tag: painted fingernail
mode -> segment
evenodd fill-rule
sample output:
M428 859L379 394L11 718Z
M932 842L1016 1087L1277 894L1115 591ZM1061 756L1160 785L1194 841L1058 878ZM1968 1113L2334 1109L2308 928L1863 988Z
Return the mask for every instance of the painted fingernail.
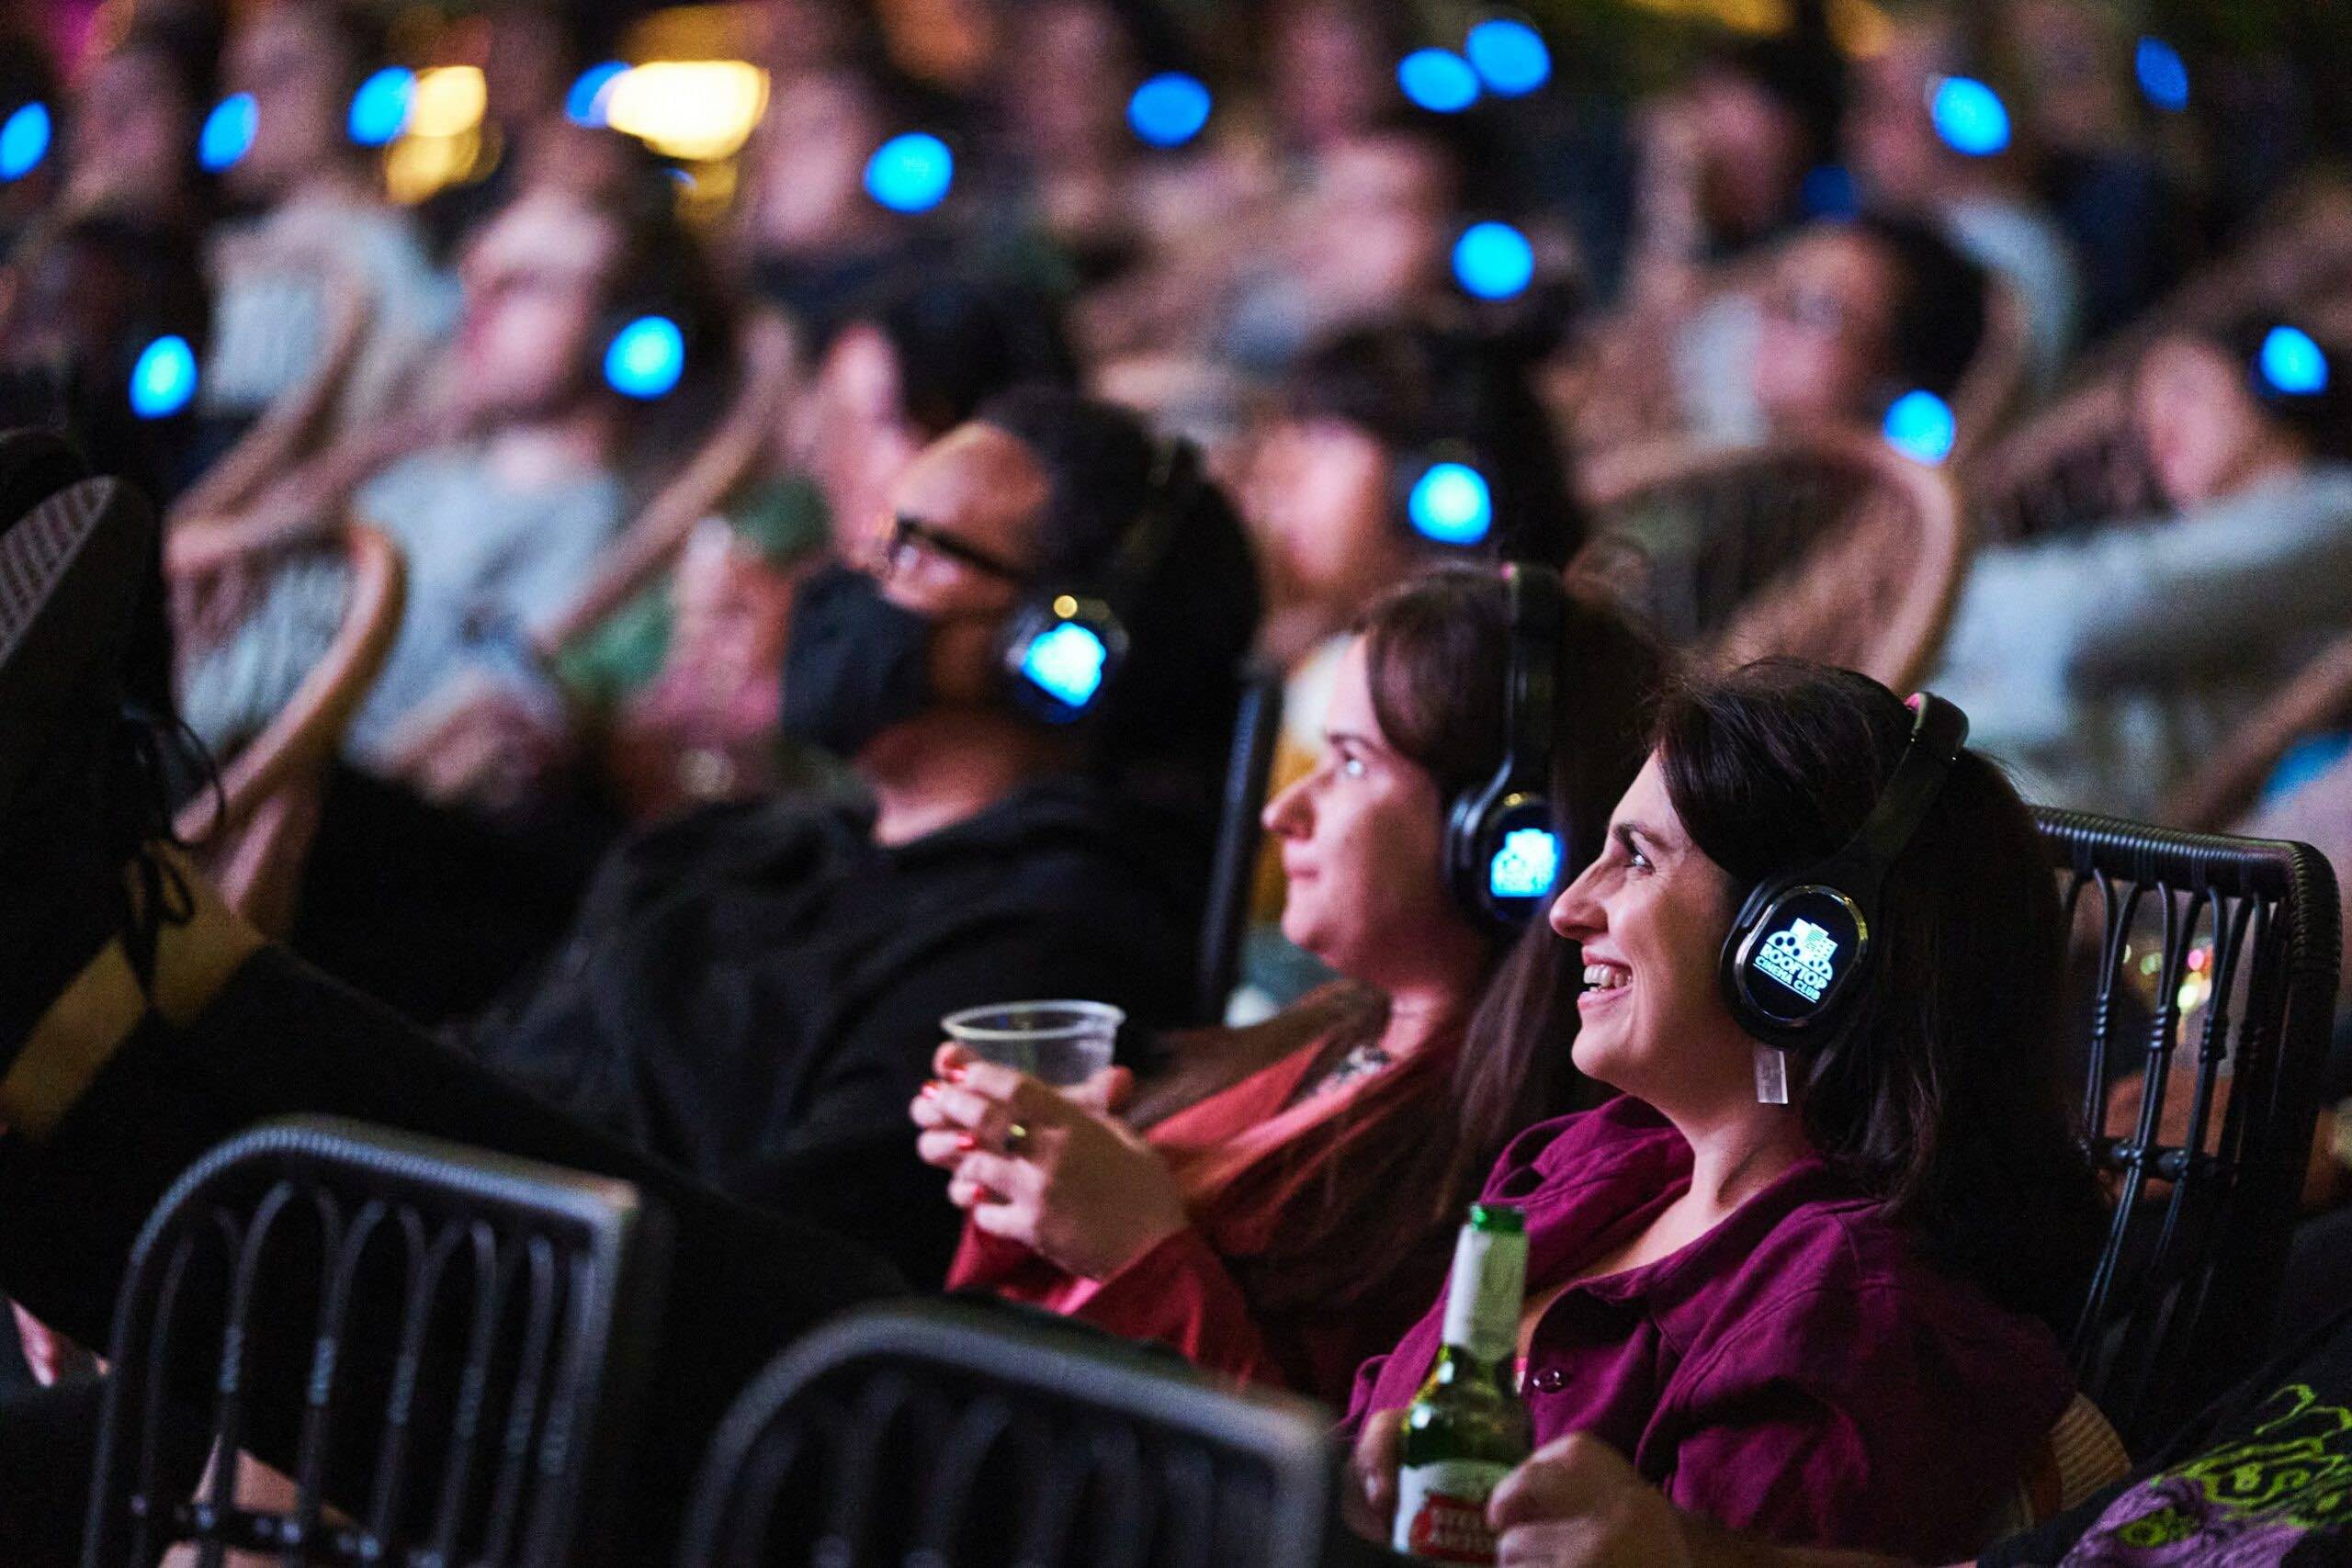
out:
M948 1083L961 1085L965 1077L965 1068L961 1064L950 1066L944 1072L944 1076Z
M978 1147L978 1139L974 1135L969 1134L958 1134L956 1146L959 1152L967 1152Z
M919 1090L919 1096L926 1100L934 1098L944 1090L945 1085L936 1078L926 1081Z

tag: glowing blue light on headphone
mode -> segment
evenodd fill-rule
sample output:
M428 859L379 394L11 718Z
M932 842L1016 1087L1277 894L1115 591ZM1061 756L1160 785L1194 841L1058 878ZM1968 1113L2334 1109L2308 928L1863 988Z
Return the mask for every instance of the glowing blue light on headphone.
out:
M1941 78L1931 90L1930 111L1935 131L1951 149L1968 156L1989 156L2002 152L2010 145L2010 116L1999 96L1983 81L1962 75Z
M1956 444L1956 418L1945 400L1926 389L1914 389L1896 399L1889 409L1883 425L1883 435L1890 445L1906 456L1930 466L1943 463Z
M1175 147L1190 141L1204 128L1214 105L1209 87L1190 74L1171 72L1156 75L1139 85L1130 98L1127 110L1128 122L1137 138L1153 146Z
M948 194L954 176L954 155L944 141L928 132L908 132L889 138L872 154L864 172L866 192L880 205L896 211L913 213L935 208Z
M2281 325L2271 328L2263 340L2256 364L2261 377L2275 391L2290 396L2312 396L2326 391L2331 378L2325 355L2310 333L2292 326Z
M1468 30L1464 53L1487 88L1501 96L1520 96L1537 90L1550 78L1552 63L1547 46L1535 28L1517 19L1497 18L1478 23Z
M2144 36L2138 40L2134 55L2135 73L2140 88L2151 106L2165 113L2179 113L2188 107L2190 85L2187 64L2177 50L2167 41L2154 36Z
M168 334L152 341L136 359L130 377L129 393L131 411L141 419L160 419L177 413L187 405L197 390L198 373L195 354L187 339L176 334Z
M351 139L359 145L372 147L387 145L404 130L413 106L416 81L414 72L395 66L379 70L368 77L355 93L348 114L348 130Z
M580 75L567 91L564 112L572 123L594 129L603 129L607 123L605 90L629 70L628 64L619 61L607 61L588 68Z
M1531 827L1507 830L1502 844L1489 864L1489 890L1493 897L1511 898L1541 897L1552 890L1562 858L1558 836L1545 828Z
M1431 464L1414 484L1408 497L1408 513L1415 530L1435 542L1458 546L1476 545L1486 537L1493 525L1493 505L1488 483L1476 469L1458 462L1446 461Z
M1478 97L1479 75L1462 56L1444 49L1424 48L1408 54L1397 66L1397 80L1407 98L1418 107L1436 113L1456 113L1469 107Z
M633 398L650 400L665 395L678 384L683 373L686 348L679 325L666 317L647 314L627 323L613 336L603 363L607 382L617 391Z
M1109 651L1097 633L1078 622L1064 621L1033 638L1023 654L1019 666L1023 676L1046 694L1072 710L1083 709L1102 687Z
M1463 289L1479 299L1500 299L1518 295L1528 288L1535 272L1532 247L1522 232L1507 223L1489 220L1473 224L1463 232L1453 250L1453 268Z
M221 100L209 114L199 134L198 154L201 166L208 172L219 173L234 164L251 150L257 131L257 106L251 93L238 93Z
M0 124L0 181L13 182L31 172L44 159L51 141L52 123L50 110L44 103L33 102L21 105Z

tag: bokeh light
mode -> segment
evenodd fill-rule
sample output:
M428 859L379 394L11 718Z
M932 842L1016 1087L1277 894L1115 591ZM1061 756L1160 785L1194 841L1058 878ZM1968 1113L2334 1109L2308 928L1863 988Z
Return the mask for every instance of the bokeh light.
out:
M1953 449L1957 437L1956 418L1946 401L1930 391L1916 389L1896 399L1888 411L1883 426L1883 436L1893 447L1916 460L1931 466L1942 463Z
M1502 96L1521 96L1537 90L1550 79L1552 65L1548 49L1538 30L1525 22L1509 18L1492 18L1469 28L1464 53L1487 89Z
M176 413L187 406L197 390L198 377L196 356L186 337L168 333L151 342L135 360L128 392L132 412L141 418L158 419Z
M2151 106L2165 113L2180 113L2188 107L2191 85L2187 64L2177 48L2159 37L2146 36L2138 39L2134 56L2135 73L2140 88Z
M2258 369L2263 379L2276 391L2290 396L2313 396L2326 391L2331 379L2325 355L2310 333L2290 324L2272 327L2263 340L2258 357Z
M602 129L606 123L605 90L628 70L628 66L621 61L606 61L586 70L573 83L566 95L565 114L573 123L594 129Z
M645 315L629 321L616 333L606 352L604 371L612 389L632 398L646 400L657 399L673 389L682 378L686 349L681 329L673 321L660 315Z
M1140 140L1157 147L1176 147L1190 141L1204 128L1213 107L1212 95L1205 85L1189 74L1170 72L1156 75L1139 85L1130 98L1127 112L1130 127Z
M353 141L361 146L377 147L386 145L401 134L410 118L418 81L414 73L403 67L386 67L371 74L355 93L348 114L348 131Z
M40 164L48 152L52 138L51 113L44 103L33 102L19 106L0 125L0 181L13 181L22 178Z
M1970 156L1991 156L2007 149L2011 135L2009 113L1997 94L1985 83L1967 76L1942 77L1931 89L1930 108L1934 127L1940 139L1955 151Z
M1457 241L1453 253L1453 266L1457 280L1465 291L1477 298L1488 299L1509 299L1524 291L1532 280L1535 266L1532 247L1523 233L1508 223L1489 220L1469 226Z
M250 151L257 132L257 107L251 94L238 93L221 100L209 113L200 131L198 148L199 163L207 172L219 173L233 165Z
M1397 69L1398 85L1408 99L1421 108L1439 113L1457 113L1469 107L1479 96L1479 77L1467 60L1451 51L1430 48L1416 51L1403 58Z
M1481 542L1492 529L1493 514L1491 493L1486 479L1476 469L1460 462L1445 461L1430 465L1411 488L1408 507L1408 517L1416 530L1434 542L1467 547Z
M954 178L954 157L944 141L927 132L907 132L886 141L869 159L865 175L865 188L876 202L893 210L911 213L932 209L946 197Z

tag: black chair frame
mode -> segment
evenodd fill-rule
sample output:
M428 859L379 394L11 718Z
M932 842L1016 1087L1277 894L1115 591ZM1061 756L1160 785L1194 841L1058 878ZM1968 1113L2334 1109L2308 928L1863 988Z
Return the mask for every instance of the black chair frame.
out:
M85 1568L150 1562L165 1543L195 1541L211 1563L228 1548L264 1551L293 1563L557 1567L608 1562L628 1432L649 1363L667 1266L666 1219L625 1183L334 1119L303 1117L265 1124L225 1144L190 1168L162 1201L136 1242L120 1294L83 1558ZM158 1458L167 1427L208 1408L212 1474L194 1500ZM296 1488L289 1513L243 1509L235 1497L237 1454L251 1451L285 1472Z
M2078 1377L2134 1452L2144 1452L2261 1360L2314 1130L2319 1084L2337 983L2340 919L2334 875L2324 856L2306 845L2185 833L2075 811L2036 810L2068 909L2086 927L2086 893L2097 897L2098 969L2089 1010L2081 1114L2090 1157L2115 1190L2114 1216L2071 1343ZM2144 1081L2135 1124L2107 1131L2109 1095L2133 1072ZM2203 1017L2184 1029L2181 989L2193 973L2209 985ZM2165 1141L2167 1099L2188 1093L2185 1138ZM2124 981L2132 959L2154 983L2153 1003L2143 1003ZM2161 930L2156 953L2135 953L2131 941L2151 922Z
M1280 671L1253 664L1246 672L1224 784L1199 959L1195 1006L1198 1022L1220 1024L1238 979L1240 946L1248 926L1253 874L1261 836L1261 817L1267 796L1283 706L1283 689Z

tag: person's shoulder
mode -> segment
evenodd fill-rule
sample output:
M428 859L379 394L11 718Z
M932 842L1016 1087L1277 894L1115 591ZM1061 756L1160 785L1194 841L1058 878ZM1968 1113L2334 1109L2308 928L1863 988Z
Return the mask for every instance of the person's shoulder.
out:
M1532 1125L1508 1143L1496 1168L1495 1196L1510 1195L1512 1189L1523 1194L1566 1180L1591 1178L1626 1161L1679 1155L1685 1145L1679 1134L1657 1111L1633 1097L1620 1094L1592 1109L1566 1113Z

